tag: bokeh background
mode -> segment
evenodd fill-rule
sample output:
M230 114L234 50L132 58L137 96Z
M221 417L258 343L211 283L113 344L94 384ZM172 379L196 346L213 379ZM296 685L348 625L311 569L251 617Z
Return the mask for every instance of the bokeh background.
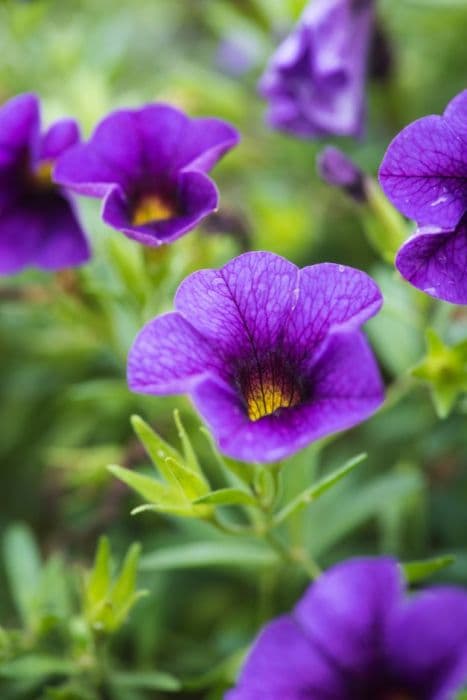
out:
M128 700L169 697L170 683L148 681L148 672L168 672L185 683L172 697L220 698L233 677L238 659L265 620L290 607L307 584L302 571L278 564L265 544L221 535L199 522L144 513L132 518L129 510L142 502L105 470L113 462L151 472L146 458L130 427L129 416L138 412L169 440L178 445L172 414L177 407L212 483L221 486L224 480L194 412L184 397L156 399L129 394L125 379L125 355L139 327L156 313L168 309L179 280L196 268L220 265L245 249L269 249L303 265L326 260L360 267L378 279L386 298L384 309L367 327L389 388L388 403L380 413L364 425L297 455L284 468L284 499L363 450L369 457L351 476L290 522L286 534L292 542L306 545L322 566L356 554L392 553L404 561L454 553L456 562L438 574L438 580L467 584L467 406L465 394L443 421L437 416L428 386L409 374L426 353L425 328L430 325L451 345L467 337L467 311L434 301L410 288L377 254L364 233L364 215L356 203L318 179L314 160L323 144L299 141L269 130L263 121L264 107L255 86L269 56L304 8L304 0L17 0L0 0L0 101L27 90L42 96L44 123L69 114L80 120L85 136L109 110L162 99L196 115L215 115L231 121L242 133L242 144L222 160L213 173L222 193L219 214L169 248L147 251L100 223L98 201L81 201L81 212L93 241L94 259L86 268L49 275L33 271L0 280L0 625L15 634L0 632L0 695L3 700L112 698ZM467 3L463 0L381 0L377 2L379 28L370 65L368 130L362 142L336 141L365 170L375 175L388 142L406 123L425 114L442 112L447 102L467 85ZM99 535L108 534L118 562L132 541L143 544L137 583L149 591L111 641L111 661L127 680L80 689L80 678L43 661L75 655L80 606L80 570L90 568Z

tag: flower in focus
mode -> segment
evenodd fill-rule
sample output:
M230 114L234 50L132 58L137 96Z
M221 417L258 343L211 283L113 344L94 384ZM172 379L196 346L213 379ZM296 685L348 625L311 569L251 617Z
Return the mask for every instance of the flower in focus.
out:
M320 177L330 185L344 190L351 197L357 201L362 202L366 201L365 182L365 178L364 174L353 162L350 158L337 148L330 146L326 146L319 154L317 160L317 166Z
M434 226L421 226L401 247L396 258L396 266L403 277L416 287L429 295L451 303L460 304L467 304L467 213L453 230L447 230Z
M365 103L364 96L367 56L372 32L374 8L373 0L313 0L307 7L297 25L271 58L259 86L260 92L269 102L268 121L273 127L287 131L297 136L314 138L326 135L361 136L364 124Z
M40 134L40 111L38 98L33 94L22 94L11 99L0 107L0 274L13 274L31 265L48 270L54 270L83 263L89 259L90 253L87 241L68 194L52 182L52 172L57 158L79 140L79 131L75 121L68 119L59 120L44 133Z
M89 141L72 149L60 160L55 173L57 181L84 195L104 198L102 217L106 223L145 245L156 246L173 241L196 226L201 219L217 208L218 194L216 186L206 174L225 152L238 142L239 136L235 129L221 120L212 118L190 118L177 109L165 104L152 104L136 110L122 110L112 113L100 123Z
M285 615L271 622L262 630L247 659L236 688L227 694L226 700L256 700L261 697L271 700L320 700L325 698L341 700L452 700L457 689L467 681L467 593L460 589L444 587L430 589L407 600L404 595L401 571L394 560L388 558L352 560L335 566L313 583L290 615Z
M405 215L416 220L419 226L416 232L400 249L396 259L396 265L403 276L415 286L428 294L453 303L467 303L467 89L452 100L442 116L427 116L416 121L405 128L391 143L382 162L379 175L381 184L390 201Z
M201 270L189 276L178 289L175 300L175 311L158 317L146 325L137 337L129 354L128 379L130 388L138 393L159 394L188 393L211 429L221 449L230 456L247 461L269 462L282 459L324 435L351 427L370 416L383 400L383 388L375 360L366 340L358 328L379 310L382 300L378 287L364 272L328 262L300 269L286 260L272 253L254 252L241 255L219 270Z

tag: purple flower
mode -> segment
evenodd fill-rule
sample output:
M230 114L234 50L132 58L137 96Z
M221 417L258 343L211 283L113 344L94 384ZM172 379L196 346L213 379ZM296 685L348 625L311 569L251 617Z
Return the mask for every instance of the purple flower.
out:
M382 162L379 175L381 185L389 199L406 216L413 219L420 225L433 225L446 230L453 230L467 210L467 89L450 102L442 117L434 115L421 118L406 127L390 144Z
M383 160L380 171L380 182L387 196L403 214L416 220L420 227L415 233L400 249L395 263L403 276L415 286L428 294L450 302L467 304L467 89L451 101L442 117L430 116L422 118L405 128L391 143Z
M49 270L78 265L88 260L90 256L89 247L71 201L64 190L53 184L51 176L55 161L65 151L79 140L79 130L74 120L66 119L56 122L41 136L40 126L39 100L34 94L24 94L13 98L0 107L0 274L13 274L30 265Z
M192 119L173 107L163 104L151 104L135 110L122 110L112 113L100 123L89 141L72 149L60 161L55 172L56 180L82 194L104 198L102 215L105 222L131 238L149 246L156 246L173 241L196 226L201 219L217 208L218 194L216 186L206 174L225 152L238 143L239 137L234 128L220 120L212 118Z
M178 289L175 300L175 312L162 315L146 325L137 337L129 354L128 379L130 388L136 392L154 394L189 393L225 453L240 460L268 462L282 459L324 435L351 427L370 416L384 399L381 379L372 353L359 327L380 309L382 299L378 287L365 273L354 269L329 263L299 269L281 257L265 251L242 254L219 270L201 270L189 276Z
M405 599L401 572L395 561L390 558L351 560L333 567L310 586L291 614L280 617L267 625L257 639L243 669L236 689L227 693L226 700L404 700L453 700L455 691L467 680L467 593L463 590L445 587L434 588Z
M365 178L364 174L353 162L350 158L337 148L331 146L327 146L318 154L317 163L318 172L322 179L332 186L340 188L347 192L347 194L357 201L362 202L366 201L365 182Z
M269 100L268 120L272 126L292 133L297 136L314 138L326 135L339 135L358 136L362 134L365 113L364 94L367 56L373 25L373 0L313 0L307 7L297 25L271 58L259 86L261 94Z
M396 266L402 276L417 288L434 297L456 304L467 304L467 213L454 230L448 231L435 226L422 226L402 246L398 252L396 259Z

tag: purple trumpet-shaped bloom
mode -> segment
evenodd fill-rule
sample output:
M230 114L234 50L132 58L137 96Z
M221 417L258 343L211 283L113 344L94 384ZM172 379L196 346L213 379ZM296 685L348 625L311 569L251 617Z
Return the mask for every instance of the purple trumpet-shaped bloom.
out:
M467 89L450 102L443 116L427 116L416 121L405 128L391 143L382 162L379 175L381 184L387 196L403 214L416 220L419 226L418 230L400 249L395 263L403 276L415 286L428 294L453 303L467 304Z
M34 266L47 270L54 270L83 263L91 257L87 241L79 222L72 202L66 192L52 182L52 171L57 158L79 140L79 131L75 120L64 119L55 123L44 133L40 134L40 111L38 97L32 94L23 94L11 99L0 107L0 274L14 274L29 266Z
M102 215L105 222L134 240L149 246L156 246L173 241L196 226L201 219L218 207L218 192L214 183L206 174L225 152L234 146L239 140L238 132L225 122L214 118L190 118L177 109L165 104L150 104L139 109L115 111L98 125L89 141L72 149L60 161L55 174L57 181L84 195L104 198Z
M354 163L347 155L337 148L330 146L326 146L319 154L317 160L317 165L318 173L322 179L332 186L342 189L351 197L359 202L364 202L367 196L365 190L365 175Z
M360 326L380 309L382 299L378 287L364 272L328 262L301 269L273 253L253 252L239 256L220 269L201 270L191 275L180 285L175 298L175 311L158 317L146 325L137 337L129 354L128 379L130 388L138 393L159 394L189 393L199 411L210 427L222 451L239 460L269 462L284 458L324 435L351 427L369 417L383 401L383 389L377 365Z
M271 58L259 85L260 92L269 102L268 121L273 127L287 131L299 137L316 138L327 135L360 136L363 130L365 110L365 84L367 57L373 26L374 0L313 0L307 7L295 28Z
M442 587L424 591L411 598L405 597L401 572L396 562L390 558L352 560L333 567L310 586L291 614L280 617L270 623L262 630L247 659L235 689L227 693L226 700L364 700L453 700L454 694L467 680L467 593L461 589Z

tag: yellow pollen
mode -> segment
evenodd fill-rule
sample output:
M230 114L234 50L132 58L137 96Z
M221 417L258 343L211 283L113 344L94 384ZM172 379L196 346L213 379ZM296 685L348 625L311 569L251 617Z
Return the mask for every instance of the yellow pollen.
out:
M138 202L133 212L132 223L137 226L146 224L150 222L167 220L171 218L175 215L175 208L156 195L148 195L142 197Z
M252 378L250 375L247 386L244 387L244 394L247 406L248 417L252 421L256 421L275 412L280 409L293 407L300 403L301 399L301 395L298 387L292 378L283 375L275 377L271 371L266 370L259 374L255 372Z
M53 161L48 160L44 160L38 165L33 174L33 177L35 184L42 188L47 188L53 186L52 177L52 173L54 165Z

